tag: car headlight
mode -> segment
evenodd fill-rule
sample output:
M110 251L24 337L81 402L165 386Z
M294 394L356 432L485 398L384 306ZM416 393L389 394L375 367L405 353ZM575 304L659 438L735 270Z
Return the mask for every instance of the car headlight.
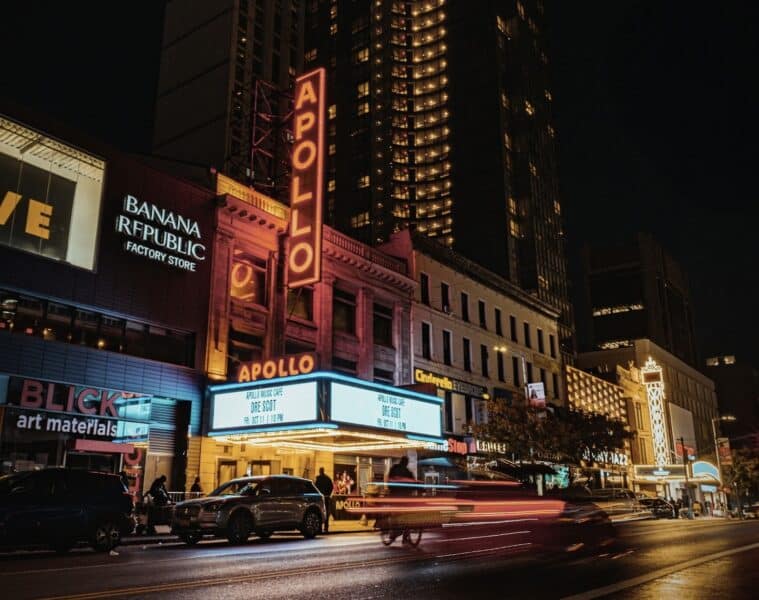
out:
M223 503L219 502L215 503L208 504L203 506L203 511L206 512L217 512L223 505Z

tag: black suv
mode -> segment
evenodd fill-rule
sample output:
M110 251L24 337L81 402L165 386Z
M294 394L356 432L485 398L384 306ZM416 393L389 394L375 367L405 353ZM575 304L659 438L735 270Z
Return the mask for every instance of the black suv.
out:
M26 471L0 477L0 546L14 548L36 546L48 546L62 553L82 541L88 542L96 551L109 551L120 543L121 536L131 533L134 527L133 504L118 475L63 468L49 468L38 471Z
M286 475L237 478L222 485L206 497L182 502L176 505L173 516L172 531L188 544L195 544L205 535L225 537L232 543L244 543L254 532L258 537L267 538L275 531L298 530L307 538L314 538L321 530L325 512L325 499L310 480Z

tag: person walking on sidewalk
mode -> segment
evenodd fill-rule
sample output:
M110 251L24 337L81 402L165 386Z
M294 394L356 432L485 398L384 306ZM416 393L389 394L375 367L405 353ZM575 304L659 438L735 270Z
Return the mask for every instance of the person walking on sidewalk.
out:
M200 478L196 477L193 484L192 485L190 491L195 494L202 494L202 489L200 483Z
M317 489L321 492L325 499L325 509L324 532L328 534L330 513L330 498L334 488L333 483L329 476L325 474L324 468L320 466L319 474L316 478L315 483Z

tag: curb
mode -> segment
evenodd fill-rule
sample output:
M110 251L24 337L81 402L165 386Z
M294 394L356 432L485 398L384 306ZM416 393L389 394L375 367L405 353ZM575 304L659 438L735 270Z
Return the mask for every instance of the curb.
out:
M180 537L173 535L167 535L163 536L128 536L121 539L120 546L141 545L151 545L177 543L181 543ZM337 530L319 534L319 537L350 534L365 533L372 533L378 530L372 527L368 527L360 530ZM223 538L213 538L209 537L208 540L223 540ZM293 537L302 537L298 534L294 534Z

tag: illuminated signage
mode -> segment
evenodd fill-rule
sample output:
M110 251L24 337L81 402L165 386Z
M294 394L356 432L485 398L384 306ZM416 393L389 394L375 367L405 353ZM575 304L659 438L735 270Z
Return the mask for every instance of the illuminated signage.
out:
M695 461L692 465L692 477L695 479L712 479L719 482L720 481L719 472L716 466L706 461Z
M665 390L662 375L662 368L650 356L641 371L646 389L652 430L655 459L657 465L663 465L669 463L669 444L667 436L664 407L665 395Z
M722 466L732 466L733 462L732 457L729 438L723 437L719 437L717 441L719 456L719 460Z
M250 429L311 421L315 421L317 417L317 381L265 386L251 389L216 393L212 397L211 409L212 413L211 430L240 429Z
M650 480L654 481L662 479L676 481L685 479L685 470L684 465L678 464L669 464L665 465L634 465L634 478L639 479Z
M425 446L426 449L463 455L470 453L474 454L477 450L475 440L471 438L467 441L460 441L450 438L440 443L429 442Z
M447 376L424 370L419 368L414 368L414 380L418 383L426 383L434 385L438 388L466 395L487 398L488 394L486 387L480 386L463 381L451 378Z
M290 200L290 223L289 252L287 262L287 284L290 289L318 282L321 277L322 197L323 180L324 140L325 71L320 68L296 78L293 123L294 145L292 151L292 176Z
M245 382L256 381L260 379L271 379L277 377L284 377L311 373L314 369L316 364L316 355L313 353L303 353L305 354L296 355L275 359L254 361L242 363L238 369L237 378L237 382Z
M436 402L429 402L399 393L392 393L331 382L331 419L338 422L355 424L399 432L441 437L441 405Z
M87 387L12 377L9 384L8 403L24 411L16 416L16 429L117 438L113 441L136 441L147 440L151 407L151 396Z
M87 269L94 269L95 254L105 163L101 160L0 116L0 244Z
M586 449L583 455L584 460L607 465L627 466L629 463L629 459L627 455L622 453L611 451L604 451L606 450L592 452L588 449Z
M206 259L206 247L201 241L201 235L198 222L127 194L123 202L122 214L117 216L115 230L128 237L123 246L127 252L188 271L196 271L197 263Z

